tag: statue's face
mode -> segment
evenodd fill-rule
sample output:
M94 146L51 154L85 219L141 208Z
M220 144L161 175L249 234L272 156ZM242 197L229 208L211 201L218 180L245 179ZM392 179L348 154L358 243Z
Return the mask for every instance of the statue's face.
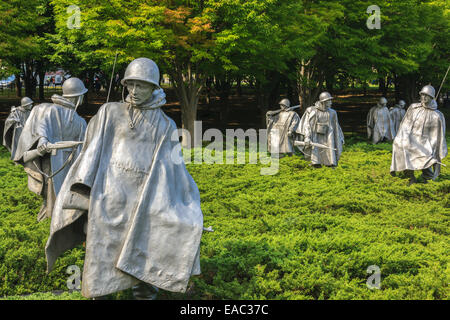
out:
M125 82L130 95L131 104L135 106L139 106L148 101L151 97L155 88L155 86L149 83L143 81L137 80L129 80Z
M285 110L289 108L283 104L280 104L281 110Z
M428 104L432 101L432 97L431 97L426 94L421 94L421 103L426 105Z
M332 100L327 100L329 101L325 101L325 107L327 108L331 108L332 104Z

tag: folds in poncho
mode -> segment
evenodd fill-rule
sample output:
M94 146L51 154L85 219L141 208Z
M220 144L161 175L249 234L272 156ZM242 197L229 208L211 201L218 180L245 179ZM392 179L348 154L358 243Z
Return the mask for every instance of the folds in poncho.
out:
M380 143L383 139L387 139L388 141L392 141L395 135L393 130L394 126L388 108L378 105L371 108L368 114L367 119L367 124L368 138L371 139L373 144Z
M402 108L399 106L397 105L390 109L390 113L393 125L393 129L394 137L395 137L399 129L401 121L406 113L406 111Z
M200 274L199 250L203 227L203 219L198 188L186 168L182 158L174 162L171 155L182 156L174 122L157 106L144 110L134 109L134 128L130 127L129 105L125 103L110 103L102 106L89 123L82 152L71 169L56 201L46 252L49 271L60 254L84 241L83 223L87 217L86 253L82 281L82 294L86 297L97 297L129 288L140 280L166 290L177 292L185 292L191 274Z
M13 107L10 114L6 120L4 129L3 138L3 145L10 151L12 160L14 159L18 142L22 131L28 117L29 117L31 110L28 110L22 107L13 108Z
M290 134L295 134L297 130L298 125L300 121L299 115L294 111L282 111L276 114L273 114L269 111L266 115L266 120L268 135L268 151L271 153L277 153L281 154L292 153L294 152L294 137L290 136Z
M447 156L448 151L445 138L445 119L442 113L438 111L436 102L433 100L430 106L424 108L421 103L412 104L408 109L405 116L402 121L398 132L393 144L393 149L392 162L390 171L419 170L427 169Z
M321 164L327 166L337 166L343 149L344 137L342 130L339 124L337 113L334 109L328 108L325 110L321 109L317 103L316 105L307 109L301 119L298 130L303 139L308 138L312 141L311 142L323 144L331 148L337 149L336 151L329 149L324 149L313 147L305 148L300 146L300 150L305 154L305 158L315 165Z
M69 100L57 95L52 96L53 104L45 103L35 106L31 112L21 134L15 155L14 160L23 165L28 175L28 186L31 191L44 197L44 203L38 216L38 221L46 217L51 217L54 201L68 172L71 165L81 149L81 147L75 150L73 158L70 163L66 163L72 151L67 149L58 149L55 155L47 154L30 162L24 163L23 158L25 152L35 149L40 145L48 142L53 143L61 141L83 141L86 128L86 121L75 112L75 107ZM44 173L49 176L57 172L61 167L65 167L51 179L46 178L41 174Z

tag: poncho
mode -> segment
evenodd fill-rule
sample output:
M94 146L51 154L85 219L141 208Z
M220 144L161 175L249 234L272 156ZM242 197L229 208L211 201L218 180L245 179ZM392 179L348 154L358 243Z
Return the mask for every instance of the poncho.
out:
M399 129L401 121L406 113L406 111L402 108L399 106L397 105L390 109L390 113L393 124L393 129L394 137L395 137Z
M275 114L269 111L266 116L266 120L268 135L268 151L271 153L277 153L281 154L292 153L294 152L294 143L295 137L290 136L289 134L295 134L297 130L298 125L300 121L299 115L294 111L281 111Z
M39 221L47 217L51 218L54 201L71 166L82 147L77 148L72 156L72 160L68 159L72 153L72 149L63 149L57 150L55 156L49 153L30 162L24 163L23 158L25 152L36 149L38 146L48 142L53 143L61 141L83 141L86 128L86 121L75 112L75 106L68 100L55 94L52 98L53 104L45 103L35 106L32 111L24 127L20 137L14 159L18 163L23 165L28 175L28 187L30 191L43 196L44 203L38 216ZM54 173L58 173L49 180L45 175L50 176ZM62 168L61 172L57 172Z
M70 170L56 201L46 252L49 272L59 255L84 241L86 250L82 280L82 294L88 298L101 296L129 288L142 281L168 291L185 292L191 274L200 274L199 250L203 227L203 216L201 211L199 190L184 164L175 124L160 108L165 102L163 91L155 93L152 101L143 108L133 108L133 119L130 118L130 105L126 103L106 103L89 123L82 152ZM86 237L83 228L86 220Z
M439 162L447 156L448 151L445 138L446 127L445 126L445 119L442 113L437 110L437 104L434 99L429 106L424 106L420 103L412 104L408 109L397 134L394 140L393 147L392 162L390 172L397 172L407 170L421 170L426 169Z
M343 149L344 139L343 133L338 121L338 117L336 112L333 108L322 109L318 102L316 105L308 108L302 116L298 131L303 138L309 138L312 142L324 145L337 150L323 149L315 147L300 147L299 149L305 154L305 158L314 165L337 166Z
M395 136L393 128L393 124L388 108L378 105L371 108L368 114L367 119L367 124L368 138L371 139L373 144L380 143L384 138L391 142Z
M5 122L3 137L3 144L8 150L11 154L11 159L13 160L15 155L17 146L21 133L30 114L32 110L28 110L22 107L13 107L8 117Z

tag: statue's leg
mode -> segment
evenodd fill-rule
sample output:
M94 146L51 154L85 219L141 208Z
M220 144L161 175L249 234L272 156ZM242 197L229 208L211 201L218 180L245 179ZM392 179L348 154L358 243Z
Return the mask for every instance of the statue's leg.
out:
M135 285L132 289L133 295L136 300L156 300L159 290L157 287L151 285L144 282L140 282L139 284Z
M434 175L432 168L433 167L428 167L430 168L424 169L422 171L422 178L427 182L429 180L433 179Z
M409 181L409 185L411 185L417 182L417 179L415 178L414 171L412 170L405 170L405 172L406 176L410 179Z

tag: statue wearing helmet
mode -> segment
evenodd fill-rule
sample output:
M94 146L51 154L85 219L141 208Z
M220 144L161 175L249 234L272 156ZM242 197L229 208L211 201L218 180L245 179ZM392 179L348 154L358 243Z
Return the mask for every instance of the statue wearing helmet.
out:
M267 112L266 116L266 120L268 136L268 151L274 155L286 155L292 156L294 149L294 145L295 137L300 117L294 110L300 106L290 107L290 101L287 99L283 99L279 102L280 110Z
M445 138L446 130L445 118L441 112L437 109L437 104L435 100L435 89L430 85L426 85L420 92L421 98L421 102L412 104L408 109L401 123L393 144L392 164L390 169L392 176L397 172L405 171L410 180L410 184L415 183L416 179L413 171L422 170L422 177L425 181L437 179L440 173L441 162L447 156L448 152L447 146Z
M390 114L392 119L393 125L394 137L395 137L397 133L400 126L400 124L403 118L406 113L405 106L406 104L404 100L399 100L398 104L397 104L393 107L389 109Z
M14 161L24 166L28 176L28 186L31 191L42 196L44 201L38 216L38 221L51 217L55 199L59 192L71 165L81 150L81 147L51 149L47 146L63 142L74 141L79 142L83 140L86 127L86 121L76 113L77 107L82 104L84 95L87 91L82 82L77 78L70 78L63 83L63 96L55 95L51 96L53 103L43 103L34 107L22 131L14 157Z
M185 292L190 276L200 274L199 248L203 230L203 217L200 205L200 195L197 186L187 170L182 157L177 128L173 120L166 115L162 109L166 102L164 92L159 85L159 71L155 62L146 58L140 58L131 62L127 68L122 83L129 91L124 101L104 104L90 121L87 130L82 152L71 169L56 200L50 234L46 247L46 254L49 271L60 254L86 240L86 250L82 288L82 294L90 299L130 288L137 299L154 299L157 288L177 292ZM88 235L84 236L83 225Z
M368 138L375 144L385 141L392 141L395 135L394 130L394 125L388 108L387 107L387 98L381 97L377 105L371 108L367 116L367 126Z
M9 115L5 122L3 137L3 144L8 150L11 154L11 159L15 159L14 158L17 146L21 133L26 122L30 114L33 107L33 102L29 97L25 97L21 99L21 105L18 107L12 107Z
M332 167L337 166L343 149L344 137L341 127L340 127L337 114L335 110L331 108L333 98L329 92L324 92L320 94L319 99L315 104L307 109L301 119L299 126L299 132L304 143L299 149L305 154L305 158L315 167L327 166ZM322 148L318 146L327 147Z

